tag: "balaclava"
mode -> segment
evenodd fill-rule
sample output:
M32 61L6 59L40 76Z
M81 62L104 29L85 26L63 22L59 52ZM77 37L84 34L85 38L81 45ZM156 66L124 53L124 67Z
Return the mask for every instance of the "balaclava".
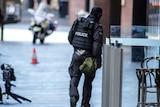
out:
M94 7L93 7L91 11L91 16L92 14L95 18L95 21L99 22L100 18L102 15L102 9L100 7L96 6Z

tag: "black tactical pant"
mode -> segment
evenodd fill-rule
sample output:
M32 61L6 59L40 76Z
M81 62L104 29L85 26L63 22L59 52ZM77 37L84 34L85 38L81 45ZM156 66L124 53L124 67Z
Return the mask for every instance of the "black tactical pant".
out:
M80 56L75 53L74 53L72 57L72 59L69 69L70 78L71 78L70 82L70 86L69 91L70 97L75 97L78 102L79 97L79 93L77 88L81 77L82 76L82 72L79 70L79 66L82 64L85 59L84 56ZM84 74L84 81L83 88L82 101L82 105L85 107L89 107L89 102L91 97L92 85L92 80L93 82L95 75L95 71L92 75L88 75Z

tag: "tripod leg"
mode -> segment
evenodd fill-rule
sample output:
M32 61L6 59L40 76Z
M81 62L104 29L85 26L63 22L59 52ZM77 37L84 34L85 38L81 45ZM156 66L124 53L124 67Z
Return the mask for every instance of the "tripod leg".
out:
M32 101L28 99L16 94L12 93L12 95L16 96L16 97L26 101L30 102Z
M18 96L13 95L15 94L10 93L9 95L14 99L21 104L22 102L16 97Z

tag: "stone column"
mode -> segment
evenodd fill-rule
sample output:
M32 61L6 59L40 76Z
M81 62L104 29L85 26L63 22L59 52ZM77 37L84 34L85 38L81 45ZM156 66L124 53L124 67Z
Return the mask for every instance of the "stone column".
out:
M106 37L108 37L109 39L110 35L110 1L112 0L95 0L94 3L95 6L100 6L103 10L103 15L101 19L101 23L103 24L104 33L103 38L103 43L107 42L106 41Z

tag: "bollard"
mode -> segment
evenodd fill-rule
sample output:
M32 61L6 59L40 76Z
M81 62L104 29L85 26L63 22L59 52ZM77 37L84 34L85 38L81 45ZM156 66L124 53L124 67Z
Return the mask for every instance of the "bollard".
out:
M122 98L122 76L123 54L123 50L120 48L116 48L108 45L104 45L103 48L104 48L103 57L103 68L102 85L102 107L121 107Z
M111 51L110 53L111 47L112 46L103 45L103 52L104 50L103 55L103 65L102 72L103 70L102 79L102 107L109 107L109 87L108 89L110 77L110 72L106 72L106 71L110 71L111 64L110 61L111 60L109 56L111 56Z

